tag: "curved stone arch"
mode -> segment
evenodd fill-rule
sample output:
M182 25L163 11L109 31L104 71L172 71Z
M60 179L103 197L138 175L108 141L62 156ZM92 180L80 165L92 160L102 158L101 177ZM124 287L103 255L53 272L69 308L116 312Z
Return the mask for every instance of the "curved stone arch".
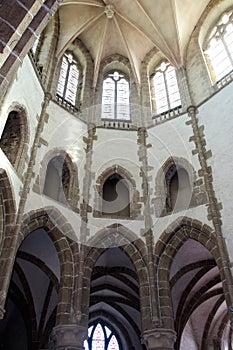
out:
M16 217L16 205L13 192L13 188L11 184L11 182L7 174L6 170L0 168L0 218L1 216L0 225L0 229L1 233L0 240L0 248L4 248L5 243L4 242L5 238L7 241L12 234Z
M79 199L79 191L78 170L76 165L73 161L70 155L66 151L62 149L57 148L49 151L44 157L41 162L40 167L39 174L37 177L36 182L33 189L38 193L43 194L44 185L47 171L47 167L50 161L57 156L61 156L66 164L69 170L70 175L70 179L66 201L70 205L73 210L78 211L77 207Z
M12 149L13 159L11 154L6 154L6 155L20 177L22 176L24 169L25 165L28 161L28 151L30 135L29 130L29 116L27 110L23 105L18 102L14 101L9 107L7 113L7 117L6 121L1 137L1 147L3 147L2 142L2 138L4 135L4 131L6 126L8 122L10 122L9 118L14 117L11 113L17 113L17 115L19 126L19 130L20 136L19 142L17 145L17 151L15 145ZM6 134L8 141L10 138Z
M56 319L56 324L67 323L71 322L73 303L74 279L74 258L67 236L73 231L71 226L57 209L49 207L30 212L24 215L19 235L20 239L18 240L17 251L23 241L29 234L37 229L42 228L47 232L53 243L57 252L60 263L60 283L58 297L58 301Z
M159 301L161 296L166 301L166 305L160 305L160 310L161 324L166 328L174 329L174 323L172 301L169 280L170 268L176 254L181 247L188 239L192 239L200 243L208 250L215 260L221 274L221 265L220 267L218 248L213 229L207 225L187 217L181 217L172 223L161 235L155 246L155 263L158 268L157 274L158 278L158 289Z
M205 199L204 194L202 199L202 193L200 189L197 185L197 183L200 187L203 183L203 179L197 179L197 175L195 170L191 164L187 159L180 157L174 156L170 156L164 163L158 171L156 175L155 182L155 197L154 201L155 205L155 212L157 217L166 215L171 212L166 208L166 201L168 194L166 183L165 179L168 172L174 166L185 170L188 174L192 195L190 206L194 206L198 204L202 204L205 203ZM196 191L194 195L194 188L196 187Z
M94 216L98 216L102 215L102 208L103 190L103 186L105 182L111 175L116 174L120 175L123 179L125 179L129 182L130 186L129 190L130 194L130 218L134 218L140 215L140 209L141 205L139 205L139 201L140 197L139 193L136 187L136 182L133 177L131 173L126 169L118 164L114 164L103 171L98 177L96 181L95 191L95 195L94 208L95 206Z
M149 279L147 261L147 249L145 243L135 234L124 226L117 224L113 224L105 228L96 233L86 244L86 257L84 263L85 268L83 273L85 286L87 286L88 293L84 294L83 305L83 313L88 320L90 290L91 278L92 272L96 262L101 255L109 248L118 247L123 250L125 254L129 257L132 263L135 268L138 279L140 295L139 294L142 325L142 328L146 329L148 321L148 313L150 308Z

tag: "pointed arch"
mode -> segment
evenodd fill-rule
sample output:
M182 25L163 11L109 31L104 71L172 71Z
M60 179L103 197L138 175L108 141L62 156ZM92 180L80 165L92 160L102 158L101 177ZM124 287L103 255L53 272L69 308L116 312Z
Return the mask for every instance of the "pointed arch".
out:
M17 246L18 249L26 237L32 232L40 228L44 229L52 241L57 252L60 264L60 279L57 310L56 317L56 324L69 323L72 312L73 289L74 283L74 270L73 255L67 237L71 235L75 238L75 235L71 226L57 209L51 207L40 209L24 215L20 231L20 239Z
M104 201L104 187L109 179L113 178L115 185L117 185L117 182L121 179L125 182L125 186L129 187L128 188L129 194L129 203L125 203L129 206L129 214L130 218L135 218L140 215L141 206L139 202L139 193L136 187L136 183L131 173L120 165L115 164L103 171L98 177L96 181L95 192L95 207L94 216L98 217L104 215L103 199ZM112 210L109 214L111 217L118 216L118 212ZM115 176L115 181L114 179Z
M70 206L73 210L78 211L77 206L79 199L79 189L78 174L78 170L76 166L72 160L70 155L64 150L60 149L54 149L49 152L45 156L41 163L40 174L36 181L37 187L39 187L38 192L43 193L48 196L52 198ZM50 182L52 182L52 187L50 186Z
M174 156L170 156L164 163L157 173L155 181L155 195L156 197L154 201L155 205L155 211L157 217L169 214L174 210L177 211L184 210L194 206L206 203L207 198L206 197L204 186L200 186L204 181L200 178L198 179L195 171L192 165L184 158Z
M211 302L209 306L209 311L200 311L204 317L197 322L197 319L193 320L203 328L199 335L198 344L203 345L209 339L210 323L215 324L216 330L210 334L216 334L217 330L216 318L218 309L227 312L227 310L222 283L225 281L222 278L221 263L219 260L218 248L213 229L197 220L185 217L177 220L163 232L155 247L155 254L156 258L155 263L158 267L158 291L160 303L161 318L161 322L164 327L174 329L177 333L177 338L176 349L179 349L185 327L190 327L189 318L198 318L198 309L205 307L207 301ZM228 316L228 326L229 324L229 314ZM166 299L166 303L162 302Z

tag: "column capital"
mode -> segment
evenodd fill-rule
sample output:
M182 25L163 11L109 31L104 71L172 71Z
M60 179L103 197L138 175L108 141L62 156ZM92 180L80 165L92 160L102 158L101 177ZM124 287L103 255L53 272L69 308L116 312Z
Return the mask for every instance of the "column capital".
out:
M51 335L51 341L53 345L52 349L61 350L82 350L83 348L83 343L87 335L87 329L85 326L74 324L65 325L67 324L63 325L59 325L54 327Z
M144 331L142 335L142 341L146 346L147 350L173 350L174 348L174 344L176 340L176 332L170 329L156 328L157 329L152 329Z

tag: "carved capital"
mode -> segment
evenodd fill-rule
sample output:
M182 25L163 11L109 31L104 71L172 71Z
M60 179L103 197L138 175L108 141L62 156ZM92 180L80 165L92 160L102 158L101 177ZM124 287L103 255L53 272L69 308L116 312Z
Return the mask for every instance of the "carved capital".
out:
M59 325L54 327L52 332L51 337L52 348L58 350L82 350L83 348L83 343L87 335L87 328L83 326L75 324L70 324L72 325Z
M176 333L172 330L166 329L162 329L156 328L158 329L153 329L144 331L142 337L142 343L146 345L147 350L170 350L174 349L174 344L176 340Z

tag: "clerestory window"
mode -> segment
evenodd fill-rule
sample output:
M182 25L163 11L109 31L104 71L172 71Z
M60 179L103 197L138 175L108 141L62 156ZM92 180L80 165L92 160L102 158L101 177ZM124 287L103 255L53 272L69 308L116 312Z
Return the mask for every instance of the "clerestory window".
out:
M119 71L108 72L110 73L104 78L103 84L102 99L102 116L101 114L102 119L128 120L130 120L129 96L130 92L129 87L129 82L125 74Z
M177 80L175 68L168 63L170 62L162 61L159 66L157 66L154 73L151 77L152 93L152 102L153 110L156 111L156 114L160 114L181 106L181 100Z
M219 81L227 75L233 70L233 9L231 11L224 13L211 32L206 43L204 51L207 59L207 63L209 67L210 73L213 83L217 83Z
M78 66L78 62L74 57L72 54L67 52L63 55L62 61L59 78L57 88L57 96L63 100L64 100L74 106L76 105L76 100L78 88L80 71L79 70Z
M85 339L84 345L84 349L87 350L120 350L121 348L118 340L116 336L110 328L103 324L99 322L94 325L91 325L88 329L88 337L86 341Z

